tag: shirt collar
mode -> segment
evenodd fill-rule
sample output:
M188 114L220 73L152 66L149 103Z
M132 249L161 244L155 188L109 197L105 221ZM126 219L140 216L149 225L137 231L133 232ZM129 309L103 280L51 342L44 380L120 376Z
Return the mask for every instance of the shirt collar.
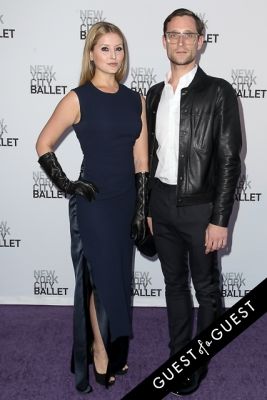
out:
M191 70L180 78L178 87L185 87L189 86L191 82L192 82L196 73L198 66L199 65L195 65ZM172 75L170 70L166 75L164 83L165 83L165 86L168 85Z

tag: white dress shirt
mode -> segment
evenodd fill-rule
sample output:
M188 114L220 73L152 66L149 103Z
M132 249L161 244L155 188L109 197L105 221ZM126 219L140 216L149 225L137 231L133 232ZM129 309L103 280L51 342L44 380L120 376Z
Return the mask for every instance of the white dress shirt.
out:
M156 137L158 144L157 155L159 160L155 175L159 179L163 182L172 185L177 185L178 164L179 144L180 116L180 110L181 90L189 85L192 81L197 70L197 65L193 69L181 77L174 93L173 87L168 83L171 77L171 72L168 73L162 93L157 112L156 123Z

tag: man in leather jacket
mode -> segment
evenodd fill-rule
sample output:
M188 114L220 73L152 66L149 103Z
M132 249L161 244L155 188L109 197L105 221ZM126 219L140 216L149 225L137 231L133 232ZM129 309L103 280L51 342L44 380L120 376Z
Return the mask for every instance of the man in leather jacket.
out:
M164 23L163 45L170 61L171 69L165 81L154 85L148 92L146 101L150 148L150 216L148 222L154 237L166 285L166 296L170 341L170 356L177 352L191 340L193 311L189 278L191 277L199 305L197 323L197 334L208 326L220 315L222 308L219 270L217 264L217 250L224 248L227 243L227 227L233 206L235 190L240 173L241 132L238 105L236 95L230 84L222 79L209 76L196 64L196 57L204 42L204 24L194 13L185 9L178 9L168 16ZM179 384L175 393L181 395L191 393L196 390L207 371L205 366Z

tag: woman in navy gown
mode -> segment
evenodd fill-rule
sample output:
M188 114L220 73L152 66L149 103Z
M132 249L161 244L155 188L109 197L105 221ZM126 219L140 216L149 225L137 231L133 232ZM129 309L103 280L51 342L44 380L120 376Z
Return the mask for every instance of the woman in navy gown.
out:
M76 387L79 391L89 393L92 389L89 383L88 364L92 362L96 380L107 387L115 382L116 376L127 372L128 340L132 333L131 310L131 292L133 239L138 240L144 238L147 201L148 159L147 140L144 101L138 93L132 91L120 83L125 76L128 66L127 46L124 36L118 27L108 22L99 22L92 26L86 37L79 86L71 91L60 101L51 117L40 134L36 146L40 164L54 184L71 196L69 203L72 257L75 271L74 332L72 363L72 370L75 374ZM66 130L72 126L80 143L84 157L79 180L70 182L63 171L53 151L54 147Z

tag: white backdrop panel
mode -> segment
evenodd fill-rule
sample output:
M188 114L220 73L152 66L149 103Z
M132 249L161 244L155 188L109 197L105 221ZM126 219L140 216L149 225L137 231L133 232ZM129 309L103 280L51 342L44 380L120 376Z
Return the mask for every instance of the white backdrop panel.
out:
M1 53L0 76L0 176L1 186L0 209L0 303L13 304L63 304L68 305L73 303L74 277L70 254L70 243L67 199L54 188L38 166L35 145L37 136L58 102L69 90L78 84L85 33L90 24L103 19L117 24L127 36L130 55L130 68L125 84L145 96L150 86L164 79L169 67L161 41L163 19L177 7L190 8L205 20L207 45L201 56L200 64L208 74L224 78L232 83L239 96L242 119L244 143L242 155L243 167L231 222L229 249L219 255L223 276L223 286L226 305L230 306L267 276L264 265L266 233L266 176L264 164L267 146L265 113L267 83L263 45L267 32L265 17L267 9L266 1L257 0L257 8L247 8L241 0L221 3L210 0L199 2L188 0L184 5L172 0L155 4L153 0L127 3L121 0L111 1L99 1L48 0L44 2L33 0L2 0L0 7L0 49ZM164 287L159 261L147 260L136 251L133 282L134 306L165 306ZM82 155L75 133L71 131L56 151L64 170L73 180L78 176ZM37 87L35 80L38 76L39 80Z

